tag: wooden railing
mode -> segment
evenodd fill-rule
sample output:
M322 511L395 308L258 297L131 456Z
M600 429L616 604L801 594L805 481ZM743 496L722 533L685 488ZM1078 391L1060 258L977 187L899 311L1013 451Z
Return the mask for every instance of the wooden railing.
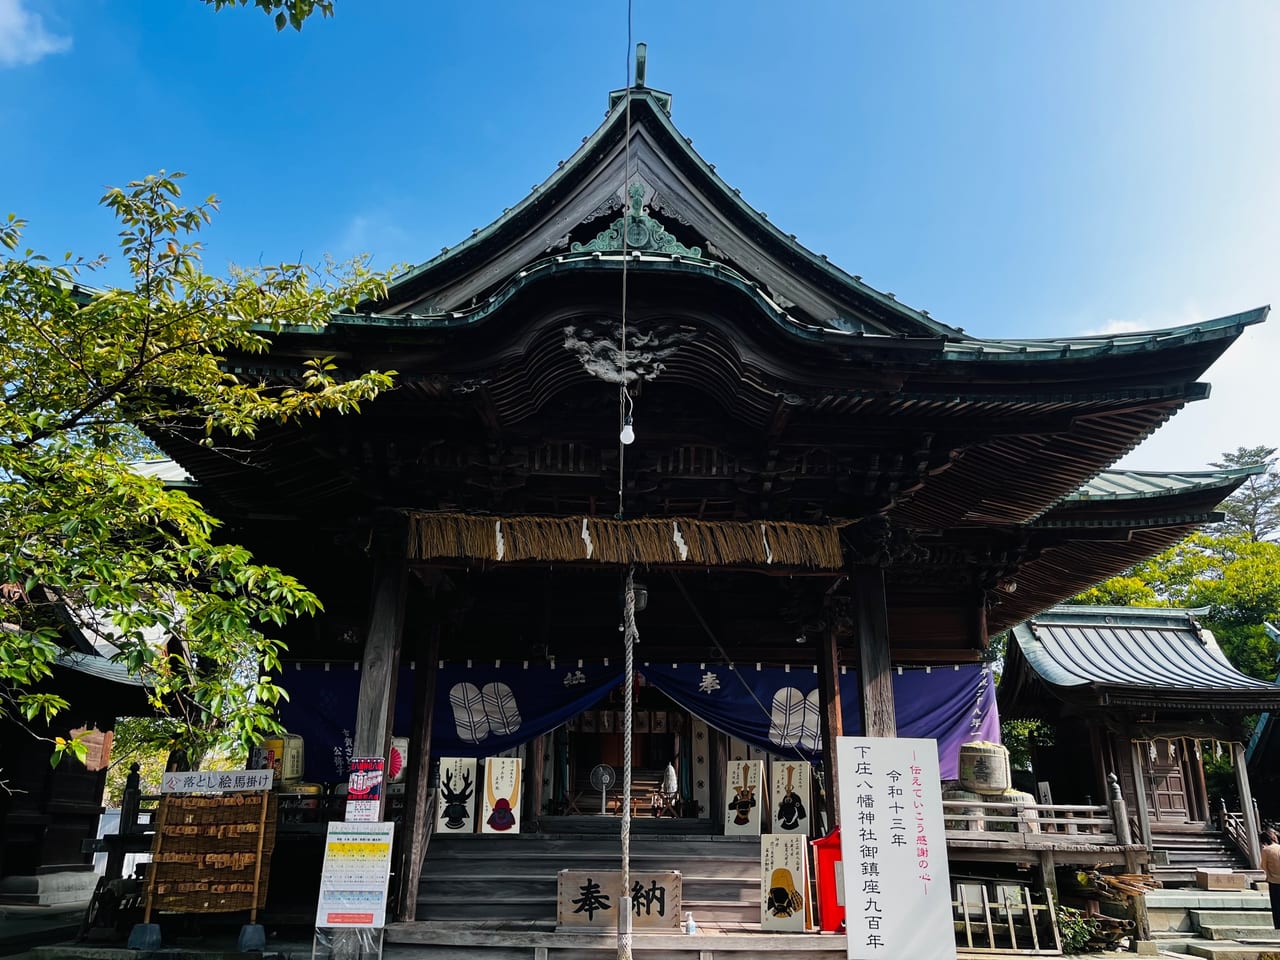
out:
M1218 821L1224 837L1241 853L1252 868L1257 869L1260 864L1260 857L1257 838L1252 835L1243 812L1227 811L1224 801L1219 800Z
M1130 842L1117 832L1115 819L1109 805L1043 804L1025 804L1000 801L944 800L943 807L947 840L1000 841L1005 834L1011 844L1033 846L1038 842L1051 843L1058 847L1073 844L1084 846L1113 845Z

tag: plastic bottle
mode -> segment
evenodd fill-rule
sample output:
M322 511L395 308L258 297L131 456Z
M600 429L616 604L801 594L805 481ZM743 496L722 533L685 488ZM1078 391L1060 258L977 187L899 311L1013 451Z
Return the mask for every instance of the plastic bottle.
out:
M697 933L698 928L691 911L690 912L686 912L684 924L684 932L688 935L693 935Z

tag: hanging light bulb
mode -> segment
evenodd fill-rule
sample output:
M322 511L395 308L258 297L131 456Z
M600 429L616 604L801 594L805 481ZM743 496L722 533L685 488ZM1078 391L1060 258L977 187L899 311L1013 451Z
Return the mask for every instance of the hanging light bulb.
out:
M633 443L635 439L635 434L632 424L632 417L629 415L624 418L622 427L619 436L620 442L625 445L629 445Z

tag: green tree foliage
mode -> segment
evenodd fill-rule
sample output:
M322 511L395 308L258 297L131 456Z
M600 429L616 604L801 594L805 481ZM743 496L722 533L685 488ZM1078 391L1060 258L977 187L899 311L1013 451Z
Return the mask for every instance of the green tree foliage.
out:
M1280 523L1280 476L1275 471L1274 449L1266 447L1239 448L1214 465L1226 469L1265 463L1267 471L1249 479L1221 508L1228 515L1224 522L1207 531L1197 532L1175 546L1074 598L1079 603L1208 608L1202 622L1212 630L1225 654L1243 673L1271 681L1277 676L1277 660L1280 650L1263 629L1263 621L1280 622L1280 543L1270 539Z
M252 0L253 5L267 14L273 16L277 30L284 30L286 26L291 26L296 30L301 30L305 21L315 13L319 13L324 17L332 17L334 8L334 0ZM243 7L249 5L250 0L201 0L207 5L212 5L216 11L228 7Z
M1265 464L1268 471L1249 478L1221 507L1226 512L1226 518L1221 527L1230 533L1246 537L1254 541L1270 539L1280 528L1280 474L1275 472L1275 448L1260 446L1250 448L1240 447L1234 452L1224 453L1221 461L1215 462L1213 466L1226 469Z
M223 370L223 353L266 351L271 332L289 326L322 327L334 313L384 291L386 282L359 262L316 269L298 263L232 270L226 279L204 273L194 235L209 221L218 201L182 206L178 176L162 173L108 192L101 200L120 223L120 248L133 285L101 292L79 285L82 277L103 264L67 255L56 263L20 246L23 222L12 215L0 228L0 242L11 252L0 264L0 715L54 732L67 703L47 681L61 652L62 616L74 618L80 631L146 681L167 739L198 754L219 737L247 743L273 727L272 711L283 692L269 680L283 646L268 633L292 617L319 611L319 599L285 571L255 563L248 550L216 538L217 522L193 499L131 469L128 459L139 428L158 438L172 432L235 455L227 446L255 434L261 424L352 410L391 386L390 374L372 372L341 381L326 360L310 362L301 383L285 389L241 381ZM76 744L54 736L56 760Z

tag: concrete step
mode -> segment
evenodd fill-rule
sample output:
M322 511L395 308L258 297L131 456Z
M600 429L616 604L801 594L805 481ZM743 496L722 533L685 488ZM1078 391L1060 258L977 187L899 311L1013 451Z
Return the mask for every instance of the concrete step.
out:
M1202 941L1188 944L1188 955L1209 960L1261 960L1275 956L1275 947L1267 944L1251 944L1232 941Z
M1205 924L1200 929L1203 936L1210 940L1222 941L1227 940L1243 942L1260 942L1280 944L1280 931L1272 927L1269 922L1264 926L1230 926L1217 924Z
M1252 910L1208 909L1192 909L1190 913L1193 924L1198 928L1206 924L1220 926L1271 927L1271 911L1260 907Z
M1146 892L1146 902L1149 908L1178 908L1191 909L1270 910L1270 903L1268 894L1254 890L1230 891L1207 891L1191 889L1157 889Z

